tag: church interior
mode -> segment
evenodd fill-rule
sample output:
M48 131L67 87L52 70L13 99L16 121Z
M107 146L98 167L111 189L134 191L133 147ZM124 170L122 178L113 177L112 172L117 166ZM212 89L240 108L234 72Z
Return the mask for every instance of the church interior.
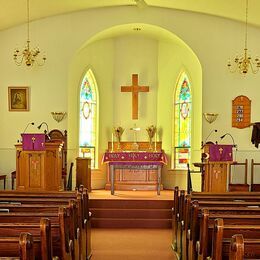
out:
M258 113L260 94L260 61L257 55L260 54L260 20L259 16L260 2L256 0L219 1L165 0L112 0L108 1L72 0L61 1L55 0L0 0L0 68L1 123L0 134L0 252L7 244L1 240L5 231L1 225L6 221L17 222L21 221L16 214L20 211L14 206L2 207L1 203L25 203L28 213L36 199L40 213L46 206L43 200L49 201L51 211L45 214L54 222L53 233L57 232L55 211L67 221L77 207L76 218L84 224L79 228L80 240L76 235L71 238L72 247L65 236L61 236L61 249L57 254L62 259L158 259L205 259L210 256L215 259L249 259L248 242L254 249L254 259L260 258L258 215L260 183L259 169L260 117ZM213 250L218 237L213 230L213 226L234 231L240 223L237 219L220 217L228 214L244 216L244 223L250 226L252 236L247 236L246 227L230 235L228 244L222 243L223 250ZM140 249L130 247L135 238L140 242L147 239L147 247L153 247L148 241L158 238L158 250ZM33 236L36 246L39 235L35 227L31 227L32 233L21 238L28 242ZM209 223L209 230L197 226L200 219ZM124 238L130 249L121 244L127 228L130 236ZM55 253L45 249L45 259L50 259ZM111 237L121 237L122 241L115 242L111 243ZM39 245L32 254L37 255L42 250ZM56 200L62 205L68 205L63 213ZM102 249L108 244L114 254ZM13 214L13 220L7 220L8 213ZM39 222L40 216L36 216L34 220ZM201 248L195 249L197 241ZM235 258L236 253L244 256ZM50 225L45 218L45 225Z

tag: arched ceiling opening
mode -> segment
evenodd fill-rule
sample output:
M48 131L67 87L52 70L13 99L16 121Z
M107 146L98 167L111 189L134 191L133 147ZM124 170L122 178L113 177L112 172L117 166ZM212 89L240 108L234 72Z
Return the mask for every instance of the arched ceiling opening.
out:
M245 21L245 0L217 0L213 1L203 0L145 0L147 4L146 8L157 7L174 9L195 12L217 16L239 21ZM122 6L136 6L135 0L100 0L96 1L90 0L43 0L30 0L30 16L31 20L35 20L47 17L94 8L98 8ZM0 31L26 22L26 4L27 0L0 0ZM260 26L260 15L259 17L260 4L260 0L249 0L249 15L248 19L251 24L258 26Z

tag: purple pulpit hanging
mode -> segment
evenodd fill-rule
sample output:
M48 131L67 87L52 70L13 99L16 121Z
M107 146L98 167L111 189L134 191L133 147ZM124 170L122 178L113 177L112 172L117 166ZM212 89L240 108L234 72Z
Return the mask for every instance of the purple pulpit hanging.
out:
M225 145L213 144L209 146L209 161L233 161L233 150L232 152L233 145Z
M22 146L23 150L32 151L38 151L45 150L45 134L41 133L23 133L22 135L21 133L22 139Z

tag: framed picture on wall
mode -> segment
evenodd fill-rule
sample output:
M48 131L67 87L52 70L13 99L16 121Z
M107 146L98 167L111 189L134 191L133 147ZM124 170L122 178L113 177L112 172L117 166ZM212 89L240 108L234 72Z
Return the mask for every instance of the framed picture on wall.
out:
M8 97L9 111L29 111L29 87L8 87Z

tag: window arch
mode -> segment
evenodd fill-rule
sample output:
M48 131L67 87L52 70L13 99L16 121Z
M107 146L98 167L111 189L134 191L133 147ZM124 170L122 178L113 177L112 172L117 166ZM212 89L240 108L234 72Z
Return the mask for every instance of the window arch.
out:
M98 138L98 129L97 125L98 119L98 97L97 84L93 73L91 69L89 69L84 76L80 88L80 95L79 100L80 98L79 121L79 138L80 156L87 157L91 157L91 168L97 168L97 163L96 156L98 153L97 149L98 145L97 146Z
M192 101L191 86L190 81L186 73L182 72L179 78L176 88L174 98L174 169L187 169L187 163L190 163L191 153L191 125L192 117L191 119L192 109Z

